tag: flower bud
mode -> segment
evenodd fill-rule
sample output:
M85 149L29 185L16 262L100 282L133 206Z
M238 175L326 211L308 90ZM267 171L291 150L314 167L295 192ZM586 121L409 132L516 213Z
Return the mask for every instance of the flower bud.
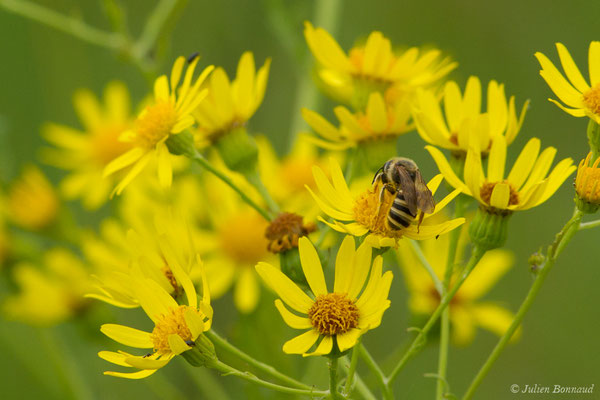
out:
M593 154L591 162L595 162L598 157L599 159L600 151L600 125L592 119L589 120L587 131L588 141L591 153Z
M165 142L169 150L169 152L175 155L183 155L189 157L193 156L197 151L194 144L194 137L189 131L185 131L175 135L170 135L166 142Z
M247 175L255 171L257 167L258 159L258 148L256 142L248 133L244 126L240 126L232 129L217 138L214 144L227 167L232 170Z
M489 250L503 246L507 238L508 226L508 222L509 218L512 213L506 210L496 210L500 212L495 212L490 209L480 207L469 227L469 234L473 244L483 249Z
M575 182L575 186L576 194L575 201L578 209L584 213L595 213L600 207L600 170L599 166L600 162L600 157L594 161L592 160L593 152L591 152L587 155L586 159L581 161L579 165Z
M181 354L187 362L193 366L198 367L204 366L209 367L218 360L213 343L204 334L200 334L194 343L189 342L191 349L183 352Z

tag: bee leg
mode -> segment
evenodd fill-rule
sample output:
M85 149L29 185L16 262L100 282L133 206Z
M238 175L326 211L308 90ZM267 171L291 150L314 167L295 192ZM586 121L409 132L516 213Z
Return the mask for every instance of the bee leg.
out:
M385 191L389 185L385 184L381 187L379 195L379 201L377 210L375 215L377 215L378 216L382 205L384 200L385 195Z
M424 218L424 214L421 210L419 213L419 215L417 227L417 233L419 233L420 226Z

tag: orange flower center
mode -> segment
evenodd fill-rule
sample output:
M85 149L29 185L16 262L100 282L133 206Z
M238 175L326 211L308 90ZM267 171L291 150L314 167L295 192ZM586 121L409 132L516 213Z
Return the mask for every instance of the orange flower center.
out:
M234 215L227 221L222 226L219 233L221 248L225 254L239 265L251 265L252 267L258 262L264 260L268 253L267 248L269 243L265 237L265 231L267 227L267 222L260 216L253 212L247 212Z
M173 104L169 102L160 102L151 106L147 106L135 123L136 140L141 147L152 148L162 140L166 139L171 132L177 120L177 114Z
M600 84L599 84L592 88L583 94L583 101L586 107L593 113L600 116Z
M160 354L167 354L172 352L168 342L168 337L173 334L179 335L186 342L194 340L185 320L185 313L189 306L182 305L178 307L170 309L167 314L161 315L156 324L151 334L151 338L155 351Z
M274 253L284 252L293 248L298 247L298 241L300 237L305 236L317 229L314 223L303 225L303 218L296 214L284 212L282 213L270 223L265 232L265 237L270 241L268 245L268 250Z
M355 201L353 210L354 216L354 220L364 227L368 228L370 232L387 237L398 238L402 236L402 230L390 229L387 222L387 216L394 200L396 196L387 190L384 191L384 198L380 205L380 184L377 184L374 188L366 191Z
M490 200L493 192L494 187L499 183L508 183L506 180L501 182L484 182L480 190L480 197L486 204L490 204ZM512 184L509 184L510 190L509 205L515 205L519 204L519 195L517 191L513 188Z
M352 300L348 299L346 294L328 293L317 297L313 306L309 309L308 316L314 328L324 335L331 336L344 333L358 326L359 312L358 308Z

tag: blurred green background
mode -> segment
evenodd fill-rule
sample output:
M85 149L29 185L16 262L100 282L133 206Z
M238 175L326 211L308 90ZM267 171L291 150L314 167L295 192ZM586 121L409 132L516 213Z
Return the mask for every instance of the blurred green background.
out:
M396 45L434 45L458 60L459 68L450 76L463 86L468 75L478 75L484 83L493 78L506 84L507 93L516 95L518 107L531 98L531 105L522 130L511 149L510 161L531 136L541 137L542 145L558 147L558 158L572 157L576 163L588 153L585 132L587 120L570 117L545 99L554 96L538 73L539 67L533 55L537 50L558 61L554 42L564 42L585 75L587 71L587 49L591 40L599 40L600 1L580 0L555 2L510 0L495 2L472 0L450 1L343 1L338 9L336 37L345 50L373 30L380 30ZM12 178L23 163L36 159L42 142L38 129L47 120L78 127L70 98L75 89L85 86L100 94L105 84L114 78L127 82L135 102L147 94L148 85L137 69L113 53L0 9L1 88L0 109L3 153L0 163L2 178ZM524 323L522 339L506 349L477 393L476 399L554 398L550 395L511 394L511 384L583 386L596 385L595 394L554 396L565 398L600 398L600 345L599 336L600 230L581 231L560 257ZM314 21L315 1L228 0L220 1L190 1L176 25L163 69L165 73L176 56L200 52L203 62L222 66L232 75L243 51L252 50L259 65L269 56L273 59L265 101L251 122L251 129L268 135L282 154L287 149L290 127L299 114L295 99L301 77L308 75L311 60L302 35L304 19ZM106 364L95 355L109 343L97 333L68 323L50 333L60 338L61 348L54 347L47 334L14 322L0 322L0 369L3 398L62 398L59 372L53 367L53 351L66 351L73 360L73 368L86 380L94 398L174 398L162 381L170 381L176 390L193 393L195 398L218 398L210 386L203 392L191 386L189 371L180 359L143 383L101 376ZM532 280L526 260L531 253L549 242L570 216L573 205L572 179L568 179L556 195L541 207L515 215L510 222L510 234L506 247L516 252L517 263L486 297L516 311ZM253 355L282 360L284 369L293 373L315 364L314 374L325 374L322 360L302 360L297 356L279 356L280 344L292 336L279 318L273 318L272 299L265 299L256 316L245 317L246 326L231 319L235 311L227 299L217 302L216 327ZM383 325L365 336L365 344L379 361L414 334L405 333L411 322L406 305L406 295L400 272L396 271L391 297L393 306L384 315ZM448 378L453 393L462 394L498 339L480 329L471 347L450 349ZM398 398L421 399L434 397L435 380L422 375L437 371L437 349L435 337L400 375L395 391ZM99 1L48 0L37 2L66 14L81 15L92 25L106 29L110 28ZM400 138L401 154L415 159L423 170L433 172L434 166L416 133ZM196 369L191 374L213 375L234 398L238 396L279 398L236 381ZM125 2L129 25L135 37L155 2L129 0ZM111 314L102 307L89 317L96 322L136 314L127 312ZM332 104L319 95L321 111L330 116ZM55 183L62 172L45 168ZM219 322L219 313L228 316Z

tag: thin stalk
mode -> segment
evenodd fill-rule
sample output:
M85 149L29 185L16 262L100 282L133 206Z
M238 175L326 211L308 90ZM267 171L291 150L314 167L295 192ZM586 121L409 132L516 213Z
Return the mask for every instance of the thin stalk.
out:
M352 354L351 358L350 365L347 371L347 376L343 391L344 395L348 395L351 393L354 380L354 376L355 374L358 361L359 350L356 345L352 350Z
M440 303L423 328L419 330L417 337L413 341L410 346L386 380L387 386L391 385L400 372L411 358L419 352L426 340L426 336L433 327L445 308L449 305L450 302L486 251L486 249L474 247L469 261L460 275L458 280L455 284L442 299Z
M268 221L271 221L271 216L268 211L267 211L256 203L250 198L239 188L234 184L232 180L223 173L211 165L206 158L199 153L196 152L187 156L191 159L199 164L204 168L221 180L230 187L249 205L253 208L260 214Z
M317 396L327 396L331 393L328 391L298 389L280 385L265 381L248 372L244 372L228 365L219 360L218 360L211 364L211 367L221 372L225 375L232 375L269 389L284 393L316 397Z
M55 333L50 328L40 329L41 341L46 349L54 365L54 367L69 396L75 400L85 400L93 398L92 392L83 378L80 373L80 369L76 367L76 363L69 355L69 351L65 351L64 347Z
M161 32L171 16L173 12L183 0L160 0L148 18L140 36L136 42L132 52L136 58L145 59L154 47L160 36Z
M585 223L581 223L579 226L579 230L591 229L600 226L600 220L596 220L594 221L587 222Z
M0 7L13 13L40 23L71 35L86 42L113 50L120 50L126 47L127 43L126 39L122 34L104 31L91 26L80 20L64 15L53 10L26 0L0 0Z
M578 230L583 213L576 210L574 214L557 235L554 241L549 247L545 263L538 269L536 277L528 293L508 329L501 338L483 365L478 372L464 395L463 400L467 400L472 398L476 390L500 355L526 315L538 294L548 274L554 265L559 255Z
M288 385L300 389L311 390L312 387L294 379L280 372L272 366L259 361L237 348L222 337L213 330L210 330L204 333L215 345L244 361L255 368Z
M387 400L391 399L393 400L394 398L391 388L387 383L385 375L377 363L370 354L361 342L358 345L361 357L367 366L376 377L381 388L383 398Z
M378 400L375 396L366 385L361 378L357 372L353 372L353 380L355 383L355 390L366 400ZM347 356L342 357L343 363L340 364L345 371L347 376L349 376L352 363L355 358L357 362L359 353L356 347L354 347L352 361L350 361L350 367L348 364L348 360ZM351 386L349 391L344 390L344 396L349 397L353 389Z
M338 361L338 357L332 356L328 358L329 376L329 386L330 398L333 400L339 399L340 397L337 389L338 375L337 377Z
M417 257L430 276L434 284L436 290L440 297L445 293L444 284L440 280L427 259L423 253L421 248L415 240L409 240L410 243ZM457 230L456 228L452 233Z
M445 308L441 317L439 350L436 395L436 400L442 400L447 389L446 379L448 359L449 338L450 324L450 308ZM461 229L455 229L450 232L448 251L442 291L439 296L443 297L450 286L455 264L457 250ZM463 216L464 212L465 199L460 195L455 204L454 218L459 218Z
M245 176L248 181L254 186L265 201L270 211L276 214L279 212L279 208L278 204L274 201L259 175L255 170L253 173Z

